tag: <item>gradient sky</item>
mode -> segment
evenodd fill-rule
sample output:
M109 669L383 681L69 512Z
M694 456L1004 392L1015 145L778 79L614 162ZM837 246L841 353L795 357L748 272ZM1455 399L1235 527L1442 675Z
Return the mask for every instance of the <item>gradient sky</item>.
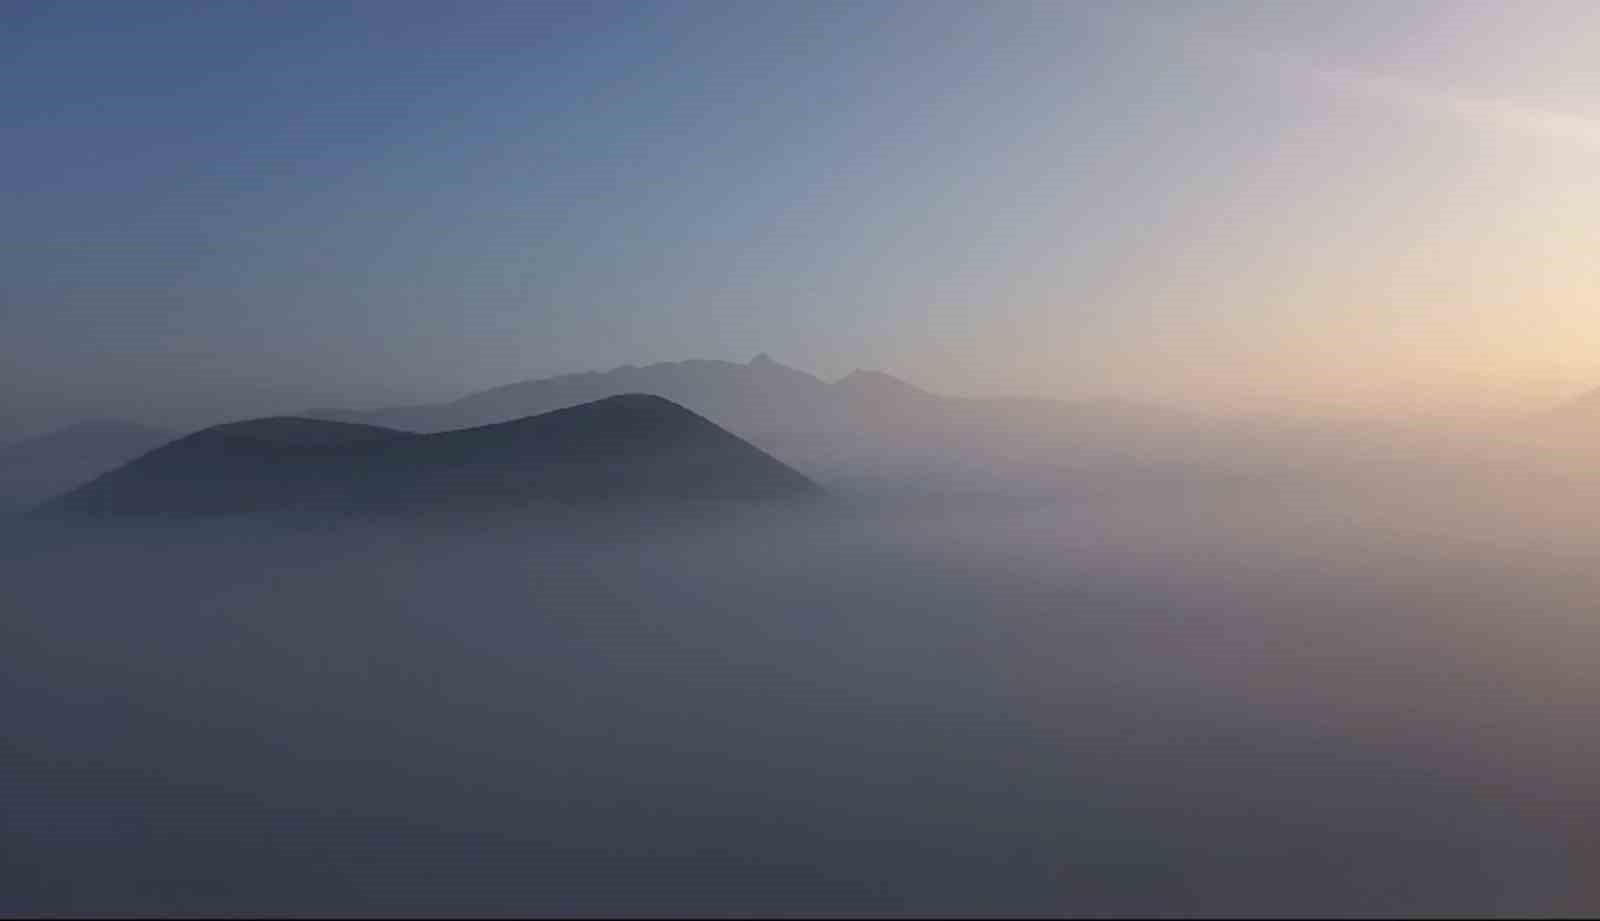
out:
M0 309L0 412L246 414L438 399L520 378L696 356L743 360L760 351L828 376L876 366L945 392L1129 397L1232 406L1399 411L1538 404L1600 384L1600 4L932 3L387 3L11 3L0 16L5 282Z

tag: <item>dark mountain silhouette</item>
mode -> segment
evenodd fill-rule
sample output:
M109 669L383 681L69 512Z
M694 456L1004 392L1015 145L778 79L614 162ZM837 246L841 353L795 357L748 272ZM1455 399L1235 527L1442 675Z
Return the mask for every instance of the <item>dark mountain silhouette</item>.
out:
M0 505L19 509L29 507L78 486L159 446L174 437L171 433L116 419L94 419L81 422L0 448Z
M702 417L661 397L632 393L504 423L439 433L413 433L379 426L290 417L252 420L212 427L174 441L41 507L36 514L46 518L122 518L215 516L272 513L507 512L533 505L777 499L811 496L819 491L812 481Z

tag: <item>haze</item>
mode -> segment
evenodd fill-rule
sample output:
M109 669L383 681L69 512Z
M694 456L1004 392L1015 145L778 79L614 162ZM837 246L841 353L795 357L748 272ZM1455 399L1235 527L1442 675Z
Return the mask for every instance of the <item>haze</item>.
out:
M1213 406L1412 414L1554 404L1600 381L1596 227L1600 227L1595 11L1590 4L1205 4L733 4L201 4L27 3L8 11L0 43L6 125L3 412L42 424L97 414L194 423L328 405L382 405L440 399L516 379L653 361L772 354L828 376L877 367L945 393L1128 397Z
M1600 261L1600 8L1584 4L489 3L14 3L0 30L4 274L0 349L0 916L1592 916L1598 912L1600 621Z

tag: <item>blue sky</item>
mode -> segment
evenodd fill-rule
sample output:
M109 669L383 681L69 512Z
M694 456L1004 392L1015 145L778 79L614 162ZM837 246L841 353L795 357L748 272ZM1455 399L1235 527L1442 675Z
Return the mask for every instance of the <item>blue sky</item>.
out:
M1507 14L1490 5L1006 4L97 3L13 5L0 44L7 136L0 386L8 412L243 413L440 398L517 379L625 363L766 353L830 376L871 365L955 392L1122 395L1178 401L1406 407L1551 398L1600 375L1600 322L1585 321L1600 290L1581 255L1593 241L1596 107L1594 13L1574 4Z

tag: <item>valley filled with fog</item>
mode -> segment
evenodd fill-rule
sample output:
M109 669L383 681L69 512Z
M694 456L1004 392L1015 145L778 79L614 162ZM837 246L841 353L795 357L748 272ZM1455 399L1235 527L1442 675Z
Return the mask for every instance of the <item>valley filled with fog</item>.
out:
M8 3L0 38L4 275L0 321L0 920L11 917L1600 917L1600 70L1600 2L1448 2L479 2L41 2Z
M231 520L91 529L14 524L5 532L0 667L7 702L2 910L8 913L691 913L1190 914L1592 913L1600 904L1592 879L1600 754L1594 724L1599 489L1574 478L1390 466L1364 477L1094 478L1030 490L890 495L836 483L819 504L591 523L275 528Z

